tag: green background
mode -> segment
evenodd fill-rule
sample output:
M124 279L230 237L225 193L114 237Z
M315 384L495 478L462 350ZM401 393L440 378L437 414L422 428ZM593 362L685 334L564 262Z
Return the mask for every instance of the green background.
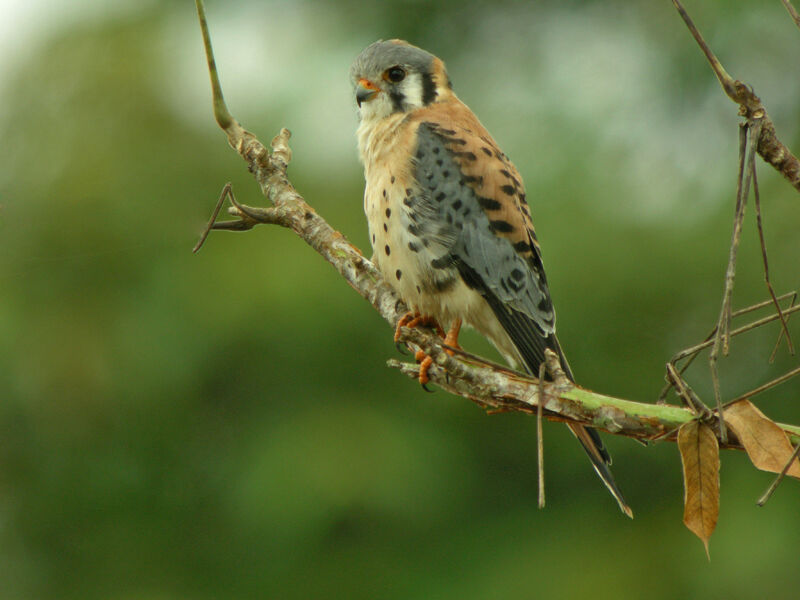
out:
M624 519L564 426L545 424L547 508L537 510L535 421L516 413L489 417L469 402L440 391L429 395L384 365L396 354L389 327L315 253L287 230L264 226L246 234L213 233L199 255L190 252L223 184L231 179L240 202L263 204L254 182L213 121L199 29L191 2L79 3L81 10L39 8L43 30L4 42L0 88L0 599L139 599L273 598L788 597L797 591L800 524L797 481L786 481L764 509L754 505L773 477L755 470L741 452L722 453L720 520L707 562L702 544L683 527L680 459L673 443L648 447L607 435L617 480L637 515ZM266 142L284 125L294 131L291 180L320 214L361 248L368 248L361 198L363 179L355 148L356 117L347 73L353 56L377 38L404 37L445 59L458 95L473 108L524 176L558 314L560 338L580 382L593 390L635 400L654 401L662 386L665 360L707 335L717 315L731 229L737 160L737 108L724 95L670 2L437 2L210 2L208 12L224 89L233 115ZM755 87L787 145L800 150L800 35L779 2L717 2L691 1L687 7L730 72ZM772 278L778 293L798 288L800 203L797 192L761 162L759 172ZM797 365L783 346L774 365L766 362L779 330L774 326L735 339L732 355L721 364L723 395L731 398ZM736 308L767 298L752 204L743 233L734 302ZM800 423L797 379L758 398L758 405L772 418ZM708 370L700 360L688 379L709 402ZM496 356L474 333L461 340L468 349Z

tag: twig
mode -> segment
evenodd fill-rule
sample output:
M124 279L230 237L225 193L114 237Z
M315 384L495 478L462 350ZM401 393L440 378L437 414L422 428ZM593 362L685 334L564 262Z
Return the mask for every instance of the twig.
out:
M544 469L543 446L543 432L542 423L543 405L545 401L544 379L546 372L546 365L544 362L539 365L538 382L537 421L537 454L538 476L538 507L541 509L545 507L545 490Z
M717 364L720 352L727 357L729 352L730 336L731 306L737 256L746 205L751 183L752 175L755 171L755 163L756 145L760 135L761 123L760 119L752 119L740 126L739 147L739 172L734 223L728 265L726 271L722 305L711 350L709 356L709 364L717 408L721 415L721 395ZM723 418L718 420L720 442L726 443L728 438ZM747 143L749 133L751 143Z
M760 99L749 86L739 80L735 80L727 73L718 59L710 49L685 10L679 0L673 0L674 5L706 57L726 94L732 100L740 105L740 115L748 119L755 118L761 119L763 124L760 134L756 140L758 153L764 160L770 164L786 178L793 187L800 191L800 162L777 137L774 126L765 109Z
M783 468L760 499L757 501L757 505L763 507L770 498L787 473L789 469L800 453L800 443L798 443L792 455Z
M779 349L783 334L784 329L781 329L778 335L778 337L774 348L770 355L769 360L770 363L774 362L776 356ZM796 291L791 295L791 299L789 307L790 309L794 307L797 296ZM787 323L790 316L788 313L784 313L785 315L785 320ZM777 299L781 300L782 296Z
M800 14L793 6L789 0L782 0L783 3L796 25L800 28Z
M706 420L713 418L713 413L699 398L690 387L677 372L673 366L668 364L667 369L668 376L672 380L678 394L692 410L697 415Z
M702 350L712 345L716 329L716 325L700 344L684 349L677 353L670 359L669 363L676 367L679 361L688 358L678 371L681 376L685 372ZM731 320L772 304L773 300L769 299L735 311L731 314ZM732 331L728 334L733 337L778 318L777 314L766 321L760 321ZM657 399L657 403L662 403L673 386L671 380L667 377L667 382L661 391ZM777 297L778 302L792 297L790 309L794 308L794 301L798 292L789 292ZM770 357L771 363L777 350L777 346L781 341L783 330L778 335L778 342ZM784 311L787 319L792 310Z
M791 355L795 353L793 344L786 319L783 314L769 277L769 269L766 244L763 228L761 211L760 196L755 165L753 165L752 177L753 181L754 200L756 217L763 262L765 282L780 320L782 328L782 334L786 336L788 348ZM770 363L774 358L774 352L770 357Z
M735 329L730 332L730 337L734 337L752 330L774 321L778 320L779 316L776 313L759 319L739 328ZM710 338L705 341L682 351L675 355L670 362L674 363L688 356L695 354L700 351L713 345L713 339ZM800 310L800 303L784 310L783 313L786 317ZM772 299L755 306L762 309L765 304L772 304ZM783 299L794 293L781 295L778 299Z
M722 407L723 409L728 406L733 404L741 400L748 399L769 389L787 381L792 378L800 374L800 367L797 367L778 377L741 395L734 399L726 402Z

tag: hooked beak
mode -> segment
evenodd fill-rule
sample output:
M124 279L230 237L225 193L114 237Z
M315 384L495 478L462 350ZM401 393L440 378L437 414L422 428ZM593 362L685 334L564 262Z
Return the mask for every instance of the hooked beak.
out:
M356 97L357 105L360 107L362 103L370 100L376 96L380 91L378 87L368 79L362 78L357 82L356 89Z

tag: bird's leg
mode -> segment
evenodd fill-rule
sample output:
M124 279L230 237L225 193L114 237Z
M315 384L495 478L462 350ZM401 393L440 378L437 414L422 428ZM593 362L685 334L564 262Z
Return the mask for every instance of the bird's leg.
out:
M450 346L454 348L459 348L458 339L462 323L462 319L458 318L453 321L449 330L444 338L444 343L446 346ZM451 356L455 355L452 350L444 349Z

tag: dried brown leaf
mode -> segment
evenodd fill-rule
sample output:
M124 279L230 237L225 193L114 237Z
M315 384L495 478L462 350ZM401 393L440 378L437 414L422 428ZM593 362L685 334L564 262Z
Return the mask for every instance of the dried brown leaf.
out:
M717 524L719 509L719 470L720 466L718 441L712 429L699 421L692 421L681 426L678 432L678 446L682 459L685 493L684 525L703 541L708 556L709 554L708 541Z
M780 473L792 456L794 449L785 431L767 417L748 400L741 400L729 406L723 413L725 422L733 429L755 467L762 470L776 473ZM794 460L786 474L796 478L800 478L800 461Z

